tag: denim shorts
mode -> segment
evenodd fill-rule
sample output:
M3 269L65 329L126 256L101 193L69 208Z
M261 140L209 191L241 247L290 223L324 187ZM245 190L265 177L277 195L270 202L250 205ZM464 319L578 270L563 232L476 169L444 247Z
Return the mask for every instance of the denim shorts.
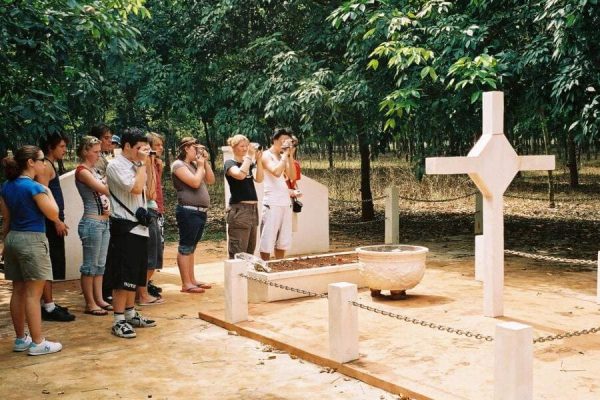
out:
M83 217L80 221L78 227L78 233L82 242L83 250L83 260L80 269L81 274L87 276L95 276L104 274L110 235L110 228L108 220L99 220L92 218Z
M31 232L9 231L5 239L4 246L5 276L7 280L18 281L45 280L52 280L53 276L49 252L49 245L45 233L41 232Z
M178 252L183 255L193 254L197 245L201 238L207 221L207 213L202 211L188 209L178 205L176 209L176 217L179 234L179 241Z

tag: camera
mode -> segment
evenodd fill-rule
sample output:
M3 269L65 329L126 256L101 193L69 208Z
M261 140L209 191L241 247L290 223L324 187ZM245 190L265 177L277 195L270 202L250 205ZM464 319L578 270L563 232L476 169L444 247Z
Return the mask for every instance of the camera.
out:
M150 156L154 156L158 153L156 151L152 150L150 150L149 153Z
M148 227L152 222L153 218L145 208L141 207L140 207L135 211L135 216L138 221L138 223L144 226Z
M261 151L263 150L263 146L260 144L256 143L252 143L252 144L254 147L256 151Z

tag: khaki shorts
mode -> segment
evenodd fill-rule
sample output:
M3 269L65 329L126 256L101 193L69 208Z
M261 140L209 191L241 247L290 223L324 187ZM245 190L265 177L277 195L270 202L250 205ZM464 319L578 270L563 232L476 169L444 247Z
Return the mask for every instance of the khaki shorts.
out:
M28 232L10 231L5 239L4 248L5 272L6 280L19 281L52 280L53 276L49 252L49 245L45 233L39 232Z

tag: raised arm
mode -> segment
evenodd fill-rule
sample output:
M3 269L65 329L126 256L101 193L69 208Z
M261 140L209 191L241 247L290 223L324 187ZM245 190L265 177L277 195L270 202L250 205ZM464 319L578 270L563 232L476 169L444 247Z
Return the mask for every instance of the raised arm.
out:
M82 169L76 173L76 178L87 186L94 191L109 196L109 191L108 186L94 177L91 172L87 169Z

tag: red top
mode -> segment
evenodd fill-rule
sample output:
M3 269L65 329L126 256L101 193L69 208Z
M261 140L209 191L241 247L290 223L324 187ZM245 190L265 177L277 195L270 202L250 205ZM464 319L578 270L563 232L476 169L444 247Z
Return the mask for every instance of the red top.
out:
M162 185L162 169L159 162L154 163L156 182L156 202L158 207L158 211L162 214L164 214L164 199Z
M298 160L294 160L294 166L296 173L296 179L294 180L288 179L287 178L286 183L289 189L296 189L296 182L301 179L301 168L300 164Z

